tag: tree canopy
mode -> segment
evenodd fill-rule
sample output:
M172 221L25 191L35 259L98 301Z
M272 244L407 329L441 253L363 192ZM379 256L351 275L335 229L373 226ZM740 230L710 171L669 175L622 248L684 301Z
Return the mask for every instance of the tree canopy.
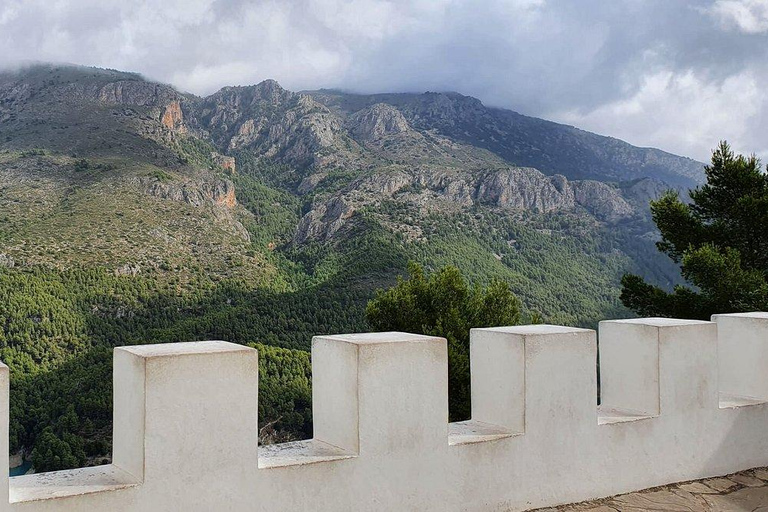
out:
M471 328L518 324L521 318L520 303L507 284L499 280L494 280L486 287L470 286L456 267L446 266L427 276L419 264L411 262L408 266L408 279L399 278L396 285L386 290L379 290L374 298L368 304L366 311L367 320L373 329L384 331L400 331L444 337L448 340L449 376L449 408L452 421L467 419L470 414L469 334Z
M705 167L707 183L689 192L691 202L683 202L678 193L670 191L651 204L652 217L662 235L656 247L681 266L682 275L691 286L678 285L671 293L649 284L636 275L624 275L621 298L623 304L642 316L670 316L708 320L712 314L761 310L768 310L768 176L755 156L736 155L725 141L713 153L711 164Z

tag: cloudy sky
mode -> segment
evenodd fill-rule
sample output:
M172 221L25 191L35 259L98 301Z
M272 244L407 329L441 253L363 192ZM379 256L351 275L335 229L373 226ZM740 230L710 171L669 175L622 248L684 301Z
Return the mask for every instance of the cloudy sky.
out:
M504 107L622 138L636 145L653 146L706 161L717 140L728 139L739 151L756 153L768 161L768 0L185 0L0 0L0 67L30 60L68 62L134 71L197 94L211 93L223 85L250 84L272 77L291 90L333 87L362 92L453 90L480 98L488 105Z

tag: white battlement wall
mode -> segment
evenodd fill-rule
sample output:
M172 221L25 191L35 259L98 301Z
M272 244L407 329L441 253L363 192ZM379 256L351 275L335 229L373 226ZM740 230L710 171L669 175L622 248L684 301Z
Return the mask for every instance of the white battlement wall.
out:
M8 478L8 368L0 366L0 497L0 511L61 512L85 511L136 512L181 511L514 511L579 501L670 483L724 474L768 464L768 313L716 315L711 322L659 319L605 321L600 324L600 346L602 405L597 406L597 332L590 330L544 325L473 329L471 336L472 420L448 423L447 350L445 339L402 333L377 333L315 337L312 344L314 439L264 447L257 446L257 351L221 341L117 348L114 357L114 452L112 465Z

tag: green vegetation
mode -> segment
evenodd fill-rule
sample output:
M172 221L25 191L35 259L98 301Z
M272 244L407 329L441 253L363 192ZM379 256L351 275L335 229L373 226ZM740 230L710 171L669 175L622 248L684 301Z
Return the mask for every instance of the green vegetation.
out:
M204 140L194 137L180 137L176 143L179 156L179 162L184 165L195 164L207 168L213 168L213 164L212 155L215 151L215 147L210 143Z
M253 218L246 220L245 225L251 234L253 243L263 248L273 249L287 244L290 240L301 215L301 205L299 200L296 196L278 188L270 187L258 178L262 175L248 166L243 166L238 174L230 177L235 186L238 201L253 214Z
M94 163L86 159L82 158L75 162L74 167L74 172L99 171L104 171L104 172L113 170L116 168L114 165L107 163Z
M313 333L363 330L362 311L366 299L338 293L343 289L320 288L300 293L280 294L249 290L233 282L220 283L194 293L174 293L177 283L163 283L147 277L119 277L99 269L75 269L64 272L40 269L0 269L0 322L4 327L0 339L0 359L10 366L12 374L11 415L11 450L30 449L38 471L96 463L109 455L111 434L111 348L118 345L217 338L245 344L258 340L307 348ZM272 439L302 438L311 434L309 353L303 351L260 346L260 418Z
M521 318L519 301L511 291L508 284L495 280L486 288L469 285L457 268L447 266L427 276L420 265L412 262L408 264L408 279L399 279L395 286L387 290L380 290L366 308L366 316L370 325L377 331L402 331L444 337L448 340L449 382L449 411L452 422L470 418L469 332L471 328L518 324Z
M169 173L160 169L157 169L147 174L151 177L160 182L166 182L173 181L173 176Z
M284 442L296 439L311 438L312 434L311 397L311 365L309 352L286 349L258 344L251 344L259 352L259 410L260 426L259 439L263 442Z
M683 276L692 286L678 286L670 293L647 283L638 276L628 275L623 278L621 299L626 306L641 315L657 315L708 320L712 314L761 310L768 310L768 183L768 175L761 168L759 160L752 156L735 155L725 141L713 153L711 165L706 167L707 183L690 192L691 204L681 201L677 194L671 192L650 204L653 218L663 236L657 248L681 266Z

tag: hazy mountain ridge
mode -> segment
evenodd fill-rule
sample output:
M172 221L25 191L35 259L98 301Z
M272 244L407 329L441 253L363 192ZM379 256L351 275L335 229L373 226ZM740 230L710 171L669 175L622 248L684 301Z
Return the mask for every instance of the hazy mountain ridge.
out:
M694 160L651 148L638 148L615 138L597 135L574 127L523 115L509 110L485 107L478 99L456 93L390 94L359 95L327 90L307 92L340 113L347 115L376 103L384 103L396 107L412 125L420 129L437 131L456 140L489 150L513 165L534 167L547 174L562 174L572 179L594 179L623 181L647 176L665 181L672 185L692 186L703 181L702 164Z
M546 174L562 174L571 179L592 179L622 181L646 177L656 178L674 185L691 185L702 181L701 163L654 149L634 147L617 139L592 134L576 128L522 115L512 111L485 107L479 100L456 93L390 94L358 95L325 90L297 93L285 90L271 79L252 86L226 87L205 98L179 93L170 86L146 81L136 74L90 68L39 66L13 73L0 73L0 116L5 130L12 129L21 112L40 116L35 121L54 121L67 114L55 106L87 102L104 107L124 106L141 107L165 127L177 132L190 128L209 137L220 150L229 151L251 146L266 156L280 158L295 164L323 166L333 163L321 159L323 150L354 141L361 144L404 133L449 137L455 142L487 150L509 165L537 168ZM156 134L156 126L144 126L143 135Z

